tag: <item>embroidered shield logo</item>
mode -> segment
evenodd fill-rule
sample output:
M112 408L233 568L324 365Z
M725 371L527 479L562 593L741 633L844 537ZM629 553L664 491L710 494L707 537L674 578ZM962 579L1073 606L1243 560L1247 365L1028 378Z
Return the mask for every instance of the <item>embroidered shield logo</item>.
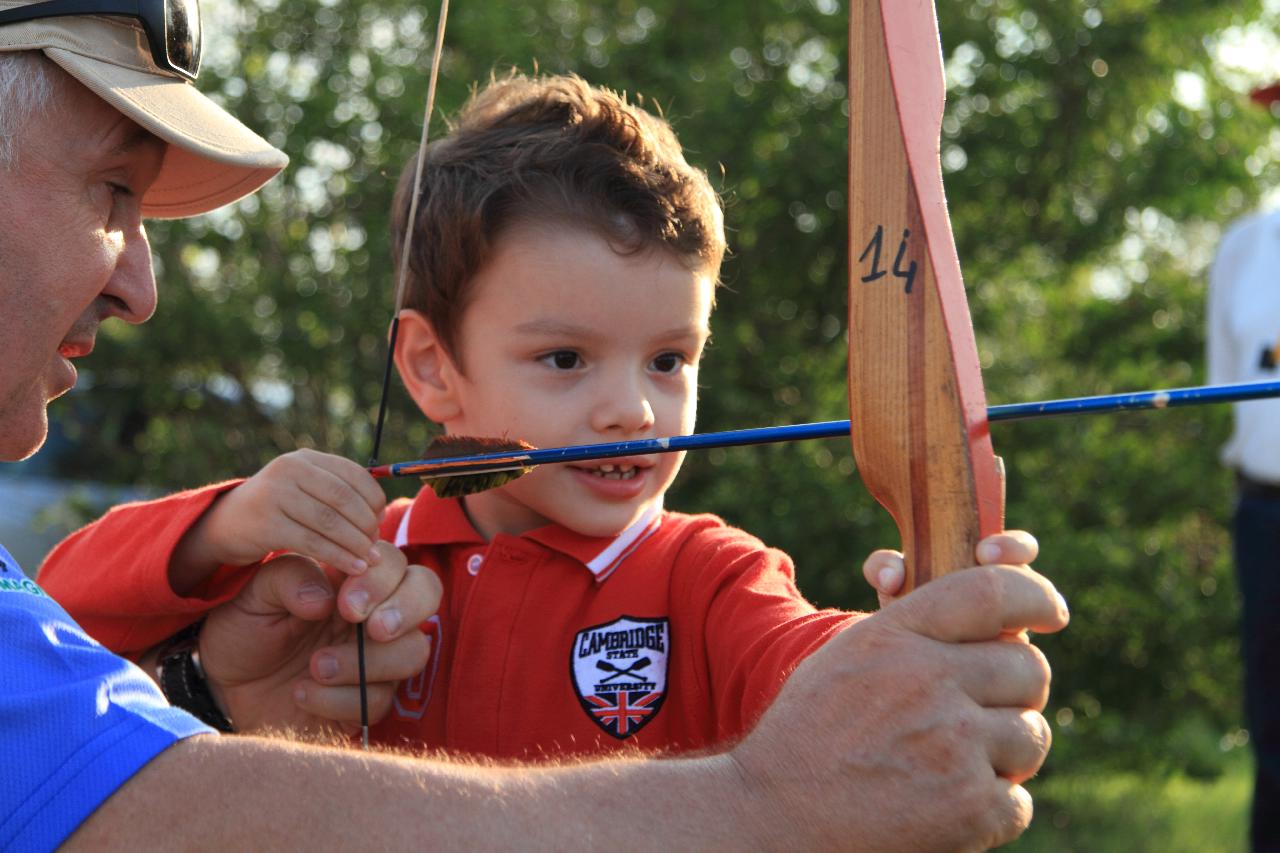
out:
M575 689L583 709L600 728L615 738L624 739L637 733L655 717L665 699L670 635L668 618L639 618L624 616L612 622L584 629L576 635L571 655L571 668Z

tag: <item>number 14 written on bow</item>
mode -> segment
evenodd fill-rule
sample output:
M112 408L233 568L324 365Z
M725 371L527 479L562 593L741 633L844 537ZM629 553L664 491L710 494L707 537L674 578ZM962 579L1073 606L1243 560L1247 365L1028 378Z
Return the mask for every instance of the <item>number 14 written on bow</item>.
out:
M882 262L885 234L884 225L877 225L873 234L858 259L860 264L869 264L869 270L859 279L863 283L870 283L883 279L889 274L904 281L903 290L904 294L911 294L919 265L914 259L904 266L904 261L908 256L908 243L912 232L908 229L902 229L901 237L895 252L891 268L887 270L882 266Z

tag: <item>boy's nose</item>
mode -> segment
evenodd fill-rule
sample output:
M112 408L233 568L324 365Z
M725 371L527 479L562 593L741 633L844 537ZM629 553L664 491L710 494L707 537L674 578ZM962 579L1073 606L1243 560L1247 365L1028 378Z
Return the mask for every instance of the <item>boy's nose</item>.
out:
M654 413L648 397L639 382L620 380L605 384L601 398L593 411L592 426L599 433L626 436L640 434L652 427L655 421Z

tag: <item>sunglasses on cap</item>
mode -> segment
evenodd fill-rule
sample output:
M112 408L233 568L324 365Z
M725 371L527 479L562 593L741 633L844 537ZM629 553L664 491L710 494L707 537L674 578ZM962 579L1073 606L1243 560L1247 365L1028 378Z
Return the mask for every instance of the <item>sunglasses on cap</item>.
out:
M196 80L201 60L201 26L198 0L46 0L17 7L0 9L0 25L12 24L47 18L80 15L126 16L139 20L147 38L154 63L161 70L170 72L192 81Z

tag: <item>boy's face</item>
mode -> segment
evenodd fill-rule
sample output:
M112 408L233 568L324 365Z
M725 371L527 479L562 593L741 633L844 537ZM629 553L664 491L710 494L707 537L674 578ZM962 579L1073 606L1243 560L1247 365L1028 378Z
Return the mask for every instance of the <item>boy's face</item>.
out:
M455 415L444 424L451 434L519 438L541 447L609 442L685 434L694 430L698 366L708 335L714 283L706 271L689 271L673 254L652 250L629 256L617 254L603 238L586 229L550 225L517 227L500 238L495 256L475 278L472 303L466 308L457 341L463 374L453 369ZM665 454L540 467L505 487L465 498L468 512L481 534L517 533L554 522L586 535L607 536L621 532L662 496L677 474L684 454Z

